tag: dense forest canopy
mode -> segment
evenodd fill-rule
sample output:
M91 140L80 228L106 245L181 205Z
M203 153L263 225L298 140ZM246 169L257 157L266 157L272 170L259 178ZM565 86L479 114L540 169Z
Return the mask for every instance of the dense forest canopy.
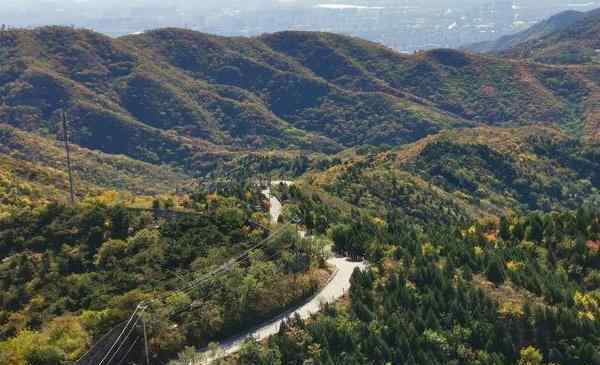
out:
M370 152L347 159L342 163L325 170L308 174L304 180L316 190L322 190L350 204L375 212L399 209L405 214L425 224L430 221L464 224L470 220L498 216L513 212L545 211L575 209L585 203L600 204L600 150L597 145L587 144L558 131L540 127L516 128L491 128L487 127L442 132L414 143L390 150Z
M600 364L600 213L597 207L570 212L504 217L498 223L478 224L468 227L429 224L425 227L407 222L401 214L390 214L382 225L366 220L354 219L351 226L340 225L333 228L336 248L368 256L372 266L368 271L354 273L348 301L324 308L323 313L307 321L292 319L264 346L251 341L247 342L235 363L244 364L386 364ZM354 236L369 244L356 245Z

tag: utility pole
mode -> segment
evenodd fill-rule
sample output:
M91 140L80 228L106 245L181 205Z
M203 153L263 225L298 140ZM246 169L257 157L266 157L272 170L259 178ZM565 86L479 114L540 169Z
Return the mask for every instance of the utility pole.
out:
M146 365L150 365L150 360L148 344L148 339L146 326L146 322L143 317L142 319L143 331L144 340L144 344L145 354Z
M69 136L68 130L67 115L64 109L61 113L63 134L65 146L66 156L70 190L70 202L72 206L75 204L74 186L73 181L71 166Z

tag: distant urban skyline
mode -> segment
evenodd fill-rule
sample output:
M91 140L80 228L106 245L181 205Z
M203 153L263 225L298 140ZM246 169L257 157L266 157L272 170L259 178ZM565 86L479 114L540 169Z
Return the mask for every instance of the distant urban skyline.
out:
M544 0L543 4L536 0L326 0L206 0L198 1L176 0L4 0L0 13L0 22L10 27L36 27L46 25L69 25L92 29L111 36L119 36L162 27L182 27L204 32L230 36L250 36L286 30L325 31L357 36L381 43L402 52L412 52L416 50L445 47L454 48L470 43L495 39L503 35L522 30L554 14L568 9L586 11L600 6L600 0Z

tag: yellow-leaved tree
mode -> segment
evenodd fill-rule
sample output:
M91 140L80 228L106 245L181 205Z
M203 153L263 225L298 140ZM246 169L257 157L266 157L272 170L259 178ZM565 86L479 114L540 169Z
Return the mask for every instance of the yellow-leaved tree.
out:
M520 350L520 359L518 365L542 365L543 361L543 356L540 351L536 348L532 346L529 346Z

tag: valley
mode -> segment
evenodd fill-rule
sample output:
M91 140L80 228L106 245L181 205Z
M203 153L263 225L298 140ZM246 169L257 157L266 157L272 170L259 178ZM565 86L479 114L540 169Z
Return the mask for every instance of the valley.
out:
M54 26L0 31L0 365L220 364L225 365L447 364L600 365L600 98L600 65L594 59L600 15L594 12L560 14L523 33L466 49L434 49L407 55L366 40L332 33L288 31L251 37L227 37L168 27L113 39L89 30ZM71 203L64 137L68 138L75 196Z

